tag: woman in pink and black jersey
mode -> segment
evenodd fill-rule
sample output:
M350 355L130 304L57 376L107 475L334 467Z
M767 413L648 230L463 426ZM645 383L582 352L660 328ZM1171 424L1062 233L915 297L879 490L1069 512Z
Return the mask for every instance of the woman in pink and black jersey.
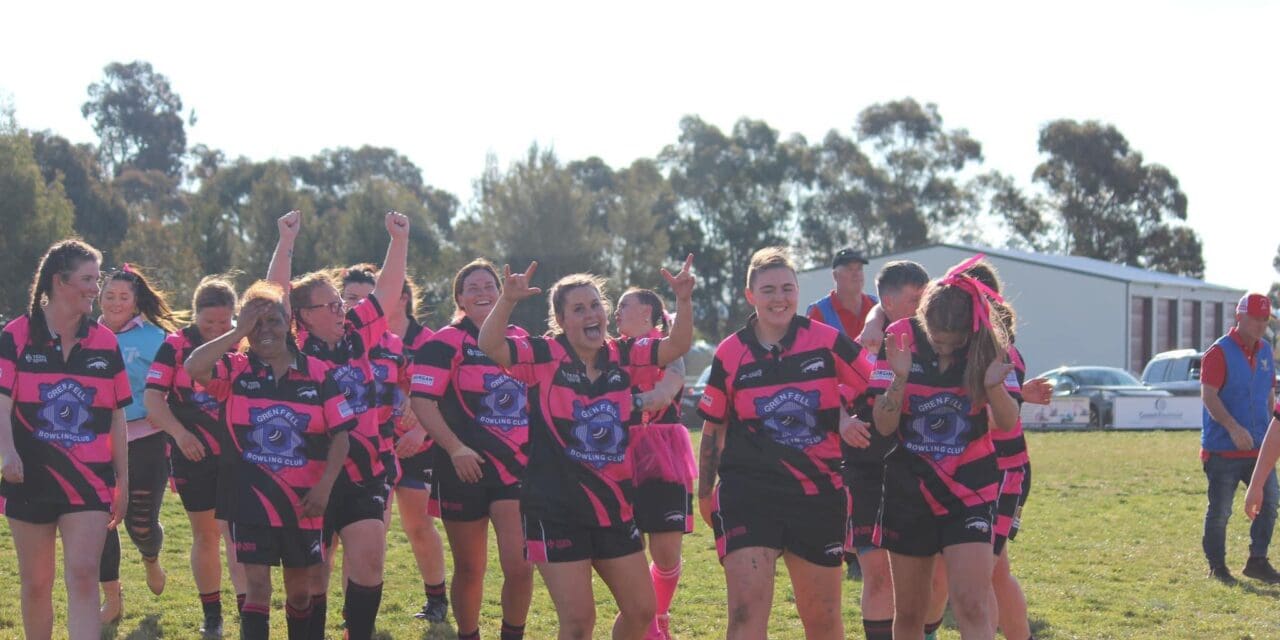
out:
M745 298L755 309L746 326L719 344L699 410L705 420L700 450L698 495L700 512L715 531L717 549L725 574L728 593L728 638L765 638L772 604L776 563L781 556L791 577L796 606L808 639L844 638L841 610L842 562L849 500L843 484L841 440L859 448L870 445L868 425L850 420L843 409L845 395L858 396L866 389L870 364L858 345L834 328L796 314L798 290L794 265L785 249L774 247L755 252L747 273Z
M53 245L41 259L32 285L29 312L7 324L0 337L0 488L18 562L24 637L51 638L54 621L52 597L58 536L62 541L68 602L66 627L71 640L97 640L101 631L97 575L107 533L119 524L126 509L129 484L125 409L133 397L115 334L90 317L99 291L101 253L83 241L66 240Z
M631 468L626 457L630 425L639 424L644 398L632 395L633 387L657 380L663 368L687 352L692 340L692 292L691 255L678 275L662 272L677 296L678 314L670 335L661 339L612 339L607 334L608 304L602 293L603 279L587 274L564 276L550 289L550 337L509 337L508 322L514 304L541 291L529 286L536 262L526 272L513 274L506 266L502 293L480 329L477 343L486 355L528 386L529 456L521 497L527 557L538 569L555 603L561 639L592 637L595 621L592 569L598 573L614 595L620 612L613 626L613 638L638 640L645 636L655 613L655 599L631 502Z
M1245 515L1252 521L1261 513L1264 497L1264 489L1268 475L1273 472L1280 457L1280 394L1273 390L1275 398L1273 409L1273 416L1260 447L1258 461L1247 488L1244 504Z
M433 335L413 317L417 290L412 280L406 275L398 303L386 308L388 330L370 352L377 387L379 416L384 452L384 465L388 473L388 482L394 489L393 498L399 502L401 521L423 580L426 602L414 617L434 622L442 622L445 618L448 604L444 589L444 562L442 541L427 507L432 481L430 459L433 442L408 406L410 367L415 350ZM343 273L341 295L345 306L350 309L359 305L377 287L377 268L368 264L350 267ZM392 500L388 500L383 526L390 525Z
M260 281L246 290L237 327L196 348L182 365L189 376L224 406L224 417L229 433L229 450L223 454L233 457L236 496L232 502L231 527L237 558L244 565L247 583L246 601L241 611L241 638L256 640L268 638L272 584L270 567L282 564L289 640L306 640L323 621L311 603L311 575L324 563L323 516L347 456L349 434L357 419L327 363L299 353L291 338L284 292L276 283ZM233 351L246 338L248 352Z
M126 263L106 276L100 300L100 323L115 332L129 379L134 401L126 411L131 491L124 521L125 529L141 556L149 589L158 596L163 590L167 579L158 559L164 539L164 530L159 520L160 510L170 472L167 450L168 440L150 419L143 398L152 363L168 332L176 330L178 322L161 291L136 267ZM123 613L120 577L121 548L118 530L108 533L101 562L99 578L104 597L101 615L104 624L120 620Z
M451 591L459 639L478 638L490 521L494 526L503 578L502 599L502 640L522 638L532 593L532 567L523 556L524 541L518 499L527 460L528 420L525 384L512 377L481 351L476 341L481 327L499 298L502 287L493 264L481 259L465 265L453 278L454 321L423 343L414 356L411 393L413 410L436 442L431 507L444 522L454 562ZM504 333L510 337L526 337L526 331L510 325Z
M962 636L977 638L993 638L996 620L991 601L995 507L1001 477L988 428L1011 430L1018 420L1018 383L1008 356L1008 342L1002 321L993 315L991 301L1000 302L999 295L965 272L966 262L927 286L917 316L896 321L888 328L872 380L874 422L879 433L898 436L900 447L886 458L886 494L882 528L895 534L884 538L884 546L890 551L895 595L894 638L921 638L927 620L936 553L940 553L946 565L951 601Z
M332 272L313 272L291 281L293 248L301 223L301 213L293 210L278 219L279 240L269 267L268 280L278 283L290 293L286 303L298 329L297 339L299 350L332 366L334 376L358 422L349 435L350 445L344 474L336 486L325 517L326 544L331 544L335 533L343 543L344 571L348 576L343 609L349 639L364 640L371 638L382 595L386 531L384 513L390 490L384 462L390 444L384 446L379 419L377 389L371 353L387 331L387 320L380 301L398 300L406 272L409 218L393 211L385 215L384 224L391 240L373 292L353 308L345 310ZM317 570L313 587L313 605L320 620L327 611L328 563Z
M242 605L246 589L243 566L236 560L229 527L232 487L233 457L221 455L230 438L221 419L221 404L187 374L183 365L192 352L201 345L231 330L238 305L237 293L228 276L205 276L197 286L192 299L193 323L168 335L156 354L147 376L144 400L151 423L168 435L173 480L191 525L192 538L190 565L204 613L203 633L208 636L220 636L222 626L220 540L225 541L227 562L238 605Z
M685 370L682 358L668 366L657 384L644 385L639 389L654 397L654 407L645 406L645 424L632 430L632 439L627 455L633 470L635 517L638 529L648 536L648 547L651 558L650 573L655 589L657 613L646 637L655 640L669 639L669 609L679 582L682 567L681 552L683 536L693 531L694 520L692 507L693 485L697 472L688 431L681 421L679 400ZM669 329L670 323L662 299L652 290L632 287L619 298L615 319L619 334L627 338L661 339Z

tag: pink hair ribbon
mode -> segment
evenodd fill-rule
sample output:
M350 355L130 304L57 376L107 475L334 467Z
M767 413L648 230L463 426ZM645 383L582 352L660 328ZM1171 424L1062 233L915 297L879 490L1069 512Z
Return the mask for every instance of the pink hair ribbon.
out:
M136 275L136 273L132 266L126 262L121 264L122 265L120 270L125 273L133 275Z
M992 327L990 316L990 302L1003 303L1003 299L1001 295L970 275L965 272L976 263L985 258L985 254L977 254L952 268L939 280L939 284L956 287L968 293L973 301L973 332L977 331L981 325Z

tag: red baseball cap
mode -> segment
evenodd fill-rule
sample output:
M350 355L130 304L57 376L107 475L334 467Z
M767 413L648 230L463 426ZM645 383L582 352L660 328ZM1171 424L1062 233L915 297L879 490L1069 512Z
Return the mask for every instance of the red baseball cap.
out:
M1270 301L1265 295L1258 293L1248 293L1240 299L1237 305L1236 313L1258 318L1271 318L1271 306Z

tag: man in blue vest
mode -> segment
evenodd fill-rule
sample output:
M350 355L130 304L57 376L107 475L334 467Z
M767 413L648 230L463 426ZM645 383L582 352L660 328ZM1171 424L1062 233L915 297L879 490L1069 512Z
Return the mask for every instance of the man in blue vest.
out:
M1263 339L1271 313L1270 301L1263 294L1251 293L1241 298L1236 308L1236 325L1207 350L1202 360L1201 383L1204 408L1201 458L1208 481L1208 506L1204 523L1203 547L1209 566L1209 577L1233 584L1234 580L1226 565L1225 536L1235 492L1239 483L1249 483L1274 404L1274 362L1270 345ZM1261 511L1251 526L1250 554L1242 574L1269 583L1280 583L1280 574L1268 563L1267 554L1277 515L1278 488L1276 475L1273 470L1266 478Z
M835 254L832 265L832 275L835 287L828 295L809 305L806 315L809 319L819 321L832 326L852 339L857 338L863 329L866 316L878 301L875 297L864 293L865 279L863 268L868 262L859 252L845 248Z

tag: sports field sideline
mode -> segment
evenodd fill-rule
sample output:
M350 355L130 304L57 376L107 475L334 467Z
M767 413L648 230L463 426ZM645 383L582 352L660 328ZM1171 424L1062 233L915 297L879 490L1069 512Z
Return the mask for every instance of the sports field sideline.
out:
M1033 629L1039 639L1280 639L1280 588L1245 579L1231 588L1208 579L1199 539L1205 505L1205 480L1197 458L1198 432L1167 432L1027 433L1034 474L1032 494L1023 516L1024 530L1010 548L1014 572L1026 590ZM202 617L186 560L190 537L178 496L169 494L163 511L166 539L162 558L169 577L166 593L156 598L146 588L138 554L127 544L122 565L126 612L123 621L103 637L138 639L195 637ZM672 612L672 632L680 639L723 638L725 611L724 585L707 528L701 524L686 542L685 572ZM380 638L454 639L452 625L429 627L411 616L422 604L422 589L405 536L394 521L388 539L386 590L378 620ZM0 639L22 637L16 562L6 526L0 524ZM780 579L776 591L770 636L783 639L803 638L786 579ZM555 614L545 590L537 583L526 636L534 639L555 638ZM1247 551L1247 522L1237 504L1229 530L1228 559L1237 575ZM499 624L498 579L487 582L482 631L485 637L496 637ZM861 637L856 583L845 582L846 635ZM606 639L613 614L610 596L597 579L597 637ZM283 593L277 585L272 620L273 636L284 637ZM59 583L54 590L57 621L65 620L64 589ZM227 637L238 636L234 614L227 618ZM941 631L940 638L959 638L953 626ZM333 611L330 637L341 637ZM225 579L224 600L235 602ZM496 572L497 560L491 544L490 566Z

